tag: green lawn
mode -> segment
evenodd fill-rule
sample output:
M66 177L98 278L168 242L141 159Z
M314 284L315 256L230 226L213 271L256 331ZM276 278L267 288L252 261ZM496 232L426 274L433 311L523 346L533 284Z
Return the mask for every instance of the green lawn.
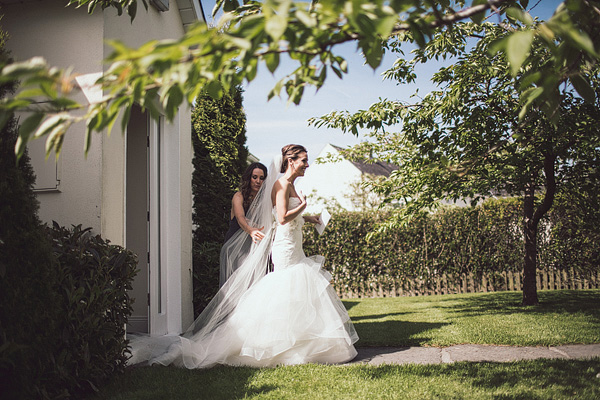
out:
M505 363L461 363L434 365L333 366L309 365L260 369L232 367L218 367L205 370L188 370L171 367L134 367L101 388L101 392L90 399L282 399L585 399L599 399L600 392L600 358L588 360L540 360ZM356 346L445 346L464 343L527 345L555 345L579 343L600 343L600 290L554 291L539 292L541 306L524 308L519 305L521 294L508 292L481 294L352 300L344 301L361 339Z
M600 371L600 359L582 361L552 360L541 360L506 363L463 363L432 365L335 366L307 365L262 369L227 367L217 367L206 370L188 370L171 367L153 367L133 368L106 387L94 399L127 400L172 399L176 400L197 399L287 399L291 400L302 399L318 400L343 399L508 399L600 399L600 379L595 377Z
M360 337L359 346L447 346L464 343L527 346L549 346L579 343L600 343L600 290L582 290L578 291L538 291L540 306L524 307L520 305L522 294L518 292L499 292L493 293L351 300L344 301Z

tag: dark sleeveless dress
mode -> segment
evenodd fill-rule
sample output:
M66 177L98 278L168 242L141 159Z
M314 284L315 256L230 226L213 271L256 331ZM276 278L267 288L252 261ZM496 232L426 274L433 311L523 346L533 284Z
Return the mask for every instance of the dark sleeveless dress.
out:
M234 216L230 221L229 228L226 234L224 243L226 243L237 231L241 229L236 217Z

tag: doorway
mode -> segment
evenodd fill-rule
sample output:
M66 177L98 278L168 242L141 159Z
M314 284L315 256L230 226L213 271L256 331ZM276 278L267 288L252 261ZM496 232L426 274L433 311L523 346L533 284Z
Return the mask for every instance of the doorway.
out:
M125 235L126 247L138 255L138 273L134 279L130 293L133 303L133 311L127 327L128 332L135 332L155 334L163 334L167 333L166 308L166 272L163 267L163 227L162 220L164 214L162 196L163 181L161 164L162 152L161 138L163 119L153 120L137 106L132 107L126 135L126 154Z

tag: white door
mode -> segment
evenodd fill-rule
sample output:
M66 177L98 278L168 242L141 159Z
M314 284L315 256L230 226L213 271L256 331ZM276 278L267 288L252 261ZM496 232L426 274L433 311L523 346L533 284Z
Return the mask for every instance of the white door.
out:
M164 183L164 172L161 166L164 148L161 144L163 125L164 121L162 117L157 121L149 118L149 229L149 273L150 335L162 335L167 333L167 290L166 267L164 261L166 257L162 250L165 242L164 237L166 227L163 221L167 214L165 209L166 203L163 199Z

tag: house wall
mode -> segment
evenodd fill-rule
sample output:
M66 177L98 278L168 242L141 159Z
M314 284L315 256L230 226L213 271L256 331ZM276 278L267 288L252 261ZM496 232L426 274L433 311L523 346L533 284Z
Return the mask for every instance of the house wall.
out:
M151 6L147 11L141 6L133 23L127 15L118 16L116 11L111 8L102 11L98 8L93 15L88 15L85 8L65 7L65 0L44 0L4 6L0 12L5 15L0 24L11 35L7 45L16 60L25 60L34 56L44 56L50 65L66 68L72 66L75 72L83 74L100 74L106 66L101 61L111 53L104 40L117 38L132 47L137 47L151 39L179 38L184 32L176 2L171 0L169 12L160 12ZM54 190L38 192L40 203L40 217L45 223L55 220L62 225L81 224L117 244L126 246L126 133L120 132L120 121L116 122L110 137L105 134L94 134L90 150L86 157L83 151L85 124L74 125L66 134L61 155L56 166L53 161L43 161L44 140L34 140L29 147L35 171L41 176L46 172L57 171L59 182ZM166 303L167 327L165 333L180 333L191 324L193 318L192 299L191 211L192 207L191 180L191 110L184 106L173 122L163 124L163 167L164 175L162 194L164 213L161 256L167 271L167 296ZM83 92L75 97L83 104L89 103Z
M161 168L163 172L161 195L162 220L161 251L162 264L168 269L166 287L166 312L168 316L166 330L160 333L180 333L193 322L192 295L192 223L191 219L192 207L191 179L192 171L191 122L191 110L186 106L182 106L174 121L161 124L162 130L161 143L162 149ZM135 48L151 40L172 39L181 37L184 32L176 2L171 0L169 12L160 12L150 6L147 12L140 10L131 24L128 17L118 16L116 10L108 9L104 12L104 29L106 38L118 38L126 45ZM115 136L119 137L119 143L106 141L103 150L103 205L102 228L107 237L119 237L124 242L123 230L125 214L124 192L126 187L125 176L122 172L125 167L125 136L112 134L111 139ZM104 45L104 58L108 57L112 51L109 45Z
M304 177L298 180L297 187L307 196L316 190L316 195L323 198L335 198L346 210L355 210L350 198L345 196L352 193L350 186L353 183L360 181L361 173L352 163L346 160L334 163L331 162L322 164L315 163L314 160L319 157L324 157L328 154L339 154L335 148L328 144L321 151L318 156L312 159L312 164L309 159L309 167L306 171ZM320 212L323 206L309 200L306 210L307 213L316 213Z
M103 18L101 13L89 16L84 8L65 7L65 1L46 1L4 6L1 12L5 15L0 23L10 36L7 45L16 61L25 60L35 56L44 56L50 65L66 68L72 66L77 73L87 74L101 71L101 62L103 54L103 43L97 38L102 37L103 27ZM82 123L72 127L65 137L60 159L56 162L54 154L48 160L44 160L45 139L36 139L28 146L35 172L39 177L37 185L41 185L45 179L43 175L48 172L50 177L58 169L57 189L38 193L40 204L39 214L42 221L50 223L55 220L62 225L81 224L85 227L92 227L95 232L101 232L101 172L102 158L101 147L105 137L95 134L87 157L83 153L85 127ZM81 93L75 97L80 102L86 103L85 96Z

